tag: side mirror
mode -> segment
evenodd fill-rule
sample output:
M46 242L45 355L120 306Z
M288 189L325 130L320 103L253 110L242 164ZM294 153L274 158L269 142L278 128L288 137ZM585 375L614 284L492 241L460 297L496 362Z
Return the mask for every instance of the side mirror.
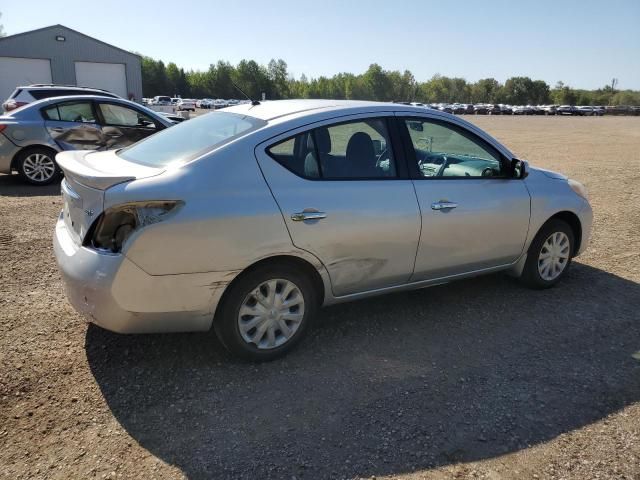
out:
M528 173L527 162L516 158L512 158L511 164L512 178L523 179L527 177Z

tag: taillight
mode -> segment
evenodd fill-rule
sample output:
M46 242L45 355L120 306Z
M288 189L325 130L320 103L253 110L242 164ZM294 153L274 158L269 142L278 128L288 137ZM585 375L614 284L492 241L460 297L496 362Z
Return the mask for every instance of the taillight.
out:
M139 202L122 205L106 210L99 218L85 242L85 246L89 246L101 250L106 250L116 253L121 252L124 244L131 234L140 228L164 221L176 212L183 203L178 201L154 201L152 202Z
M5 125L1 125L0 123L0 132L1 132L5 129L6 129L7 126Z

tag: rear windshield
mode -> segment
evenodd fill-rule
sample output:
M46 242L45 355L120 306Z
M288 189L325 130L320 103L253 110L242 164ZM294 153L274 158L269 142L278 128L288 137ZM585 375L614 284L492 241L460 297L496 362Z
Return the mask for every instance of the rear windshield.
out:
M120 157L126 160L145 165L156 167L162 167L171 164L178 164L187 162L211 150L250 132L266 125L266 121L243 115L226 112L216 112L197 117L166 129L131 146L116 152Z

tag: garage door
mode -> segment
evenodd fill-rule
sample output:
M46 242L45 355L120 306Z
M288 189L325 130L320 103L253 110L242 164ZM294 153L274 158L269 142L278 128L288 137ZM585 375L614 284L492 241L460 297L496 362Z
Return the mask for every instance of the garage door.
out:
M122 97L127 98L125 65L117 63L75 62L76 80L77 85L105 89Z
M18 86L40 83L52 83L50 63L49 59L38 59L7 57L0 57L0 103L7 99Z

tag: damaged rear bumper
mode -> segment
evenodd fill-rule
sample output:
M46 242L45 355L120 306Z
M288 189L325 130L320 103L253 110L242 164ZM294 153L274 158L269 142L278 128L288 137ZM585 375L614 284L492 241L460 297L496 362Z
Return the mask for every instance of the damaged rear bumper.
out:
M215 272L169 275L149 275L122 254L112 254L100 252L77 245L70 236L63 220L59 218L54 235L54 250L69 301L75 309L91 322L109 330L120 333L154 333L188 331L204 331L210 328L217 305L226 287L238 272Z

